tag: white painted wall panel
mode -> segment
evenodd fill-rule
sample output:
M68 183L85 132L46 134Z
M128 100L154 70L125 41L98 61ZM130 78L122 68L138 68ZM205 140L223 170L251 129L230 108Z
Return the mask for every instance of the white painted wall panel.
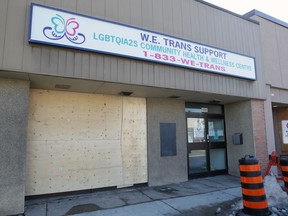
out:
M72 93L56 91L38 90L31 90L30 97L30 107L28 131L26 185L26 195L31 195L52 193L97 188L111 186L120 186L131 184L147 182L147 152L146 129L146 99L126 98L118 96Z

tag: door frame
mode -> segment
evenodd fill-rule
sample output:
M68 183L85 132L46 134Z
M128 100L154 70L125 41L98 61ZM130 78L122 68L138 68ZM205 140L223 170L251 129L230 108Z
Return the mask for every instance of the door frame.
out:
M224 125L224 131L226 131L224 114L199 113L186 113L186 133L187 153L188 179L194 178L205 177L219 175L224 174L228 174L228 169L227 150L227 146L226 133L224 133L224 138L225 138L224 142L220 142L215 143L210 141L210 138L207 142L207 137L209 133L209 129L208 125L209 119L223 119ZM190 118L204 118L205 124L205 132L206 142L200 143L188 143L188 134L187 119ZM207 172L205 172L189 174L189 152L192 150L205 150L206 152L206 160ZM226 169L220 170L215 170L211 171L210 150L212 149L216 149L218 148L225 149L225 163Z

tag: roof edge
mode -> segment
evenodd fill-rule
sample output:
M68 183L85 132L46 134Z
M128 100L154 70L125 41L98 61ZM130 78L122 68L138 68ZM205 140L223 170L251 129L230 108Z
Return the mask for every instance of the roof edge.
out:
M244 16L233 12L226 9L220 7L216 5L210 3L203 0L193 0L195 1L206 5L216 9L232 15L245 20L256 24L259 25L260 23L258 21L254 20L249 17Z
M285 22L269 15L255 9L253 10L252 10L243 15L243 17L248 18L252 19L250 18L255 15L265 19L269 21L273 22L282 26L288 28L288 23Z

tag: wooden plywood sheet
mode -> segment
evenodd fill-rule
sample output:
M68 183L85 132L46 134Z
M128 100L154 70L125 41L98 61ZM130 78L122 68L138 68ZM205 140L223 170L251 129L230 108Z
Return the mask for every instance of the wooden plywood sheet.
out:
M30 91L30 110L29 115L26 172L26 195L32 195L53 193L114 186L123 186L138 183L147 182L147 167L146 100L139 98L132 98L116 96L87 94L42 90L34 90Z
M29 143L29 151L27 156L29 167L26 174L31 177L27 182L26 188L27 192L31 191L29 195L38 194L42 194L69 191L116 185L120 183L122 178L121 158L119 152L120 150L118 141L94 141L84 142L54 141L37 141Z
M120 140L121 132L122 110L122 97L62 92L41 90L31 90L30 97L30 108L28 129L26 195L30 195L51 193L103 187L122 184L122 168Z
M127 185L131 184L147 182L147 137L146 108L146 99L140 98L135 98L123 97L123 111L122 134L121 145L122 155L123 177L123 183Z
M121 97L88 94L72 93L38 90L31 90L29 121L31 125L28 135L30 139L45 140L63 140L80 139L84 140L95 139L120 139L121 126L122 104Z

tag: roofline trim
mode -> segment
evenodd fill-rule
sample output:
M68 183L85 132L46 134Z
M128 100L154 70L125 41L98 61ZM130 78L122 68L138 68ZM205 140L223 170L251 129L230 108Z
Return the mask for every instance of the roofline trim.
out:
M269 15L255 9L253 10L252 10L243 15L243 17L249 18L255 15L265 19L269 21L273 22L282 26L288 28L288 23L285 22Z
M194 1L204 4L213 8L229 14L245 20L253 23L259 25L260 23L258 21L254 20L249 17L244 16L233 12L226 9L220 7L216 5L210 3L203 0L194 0Z

